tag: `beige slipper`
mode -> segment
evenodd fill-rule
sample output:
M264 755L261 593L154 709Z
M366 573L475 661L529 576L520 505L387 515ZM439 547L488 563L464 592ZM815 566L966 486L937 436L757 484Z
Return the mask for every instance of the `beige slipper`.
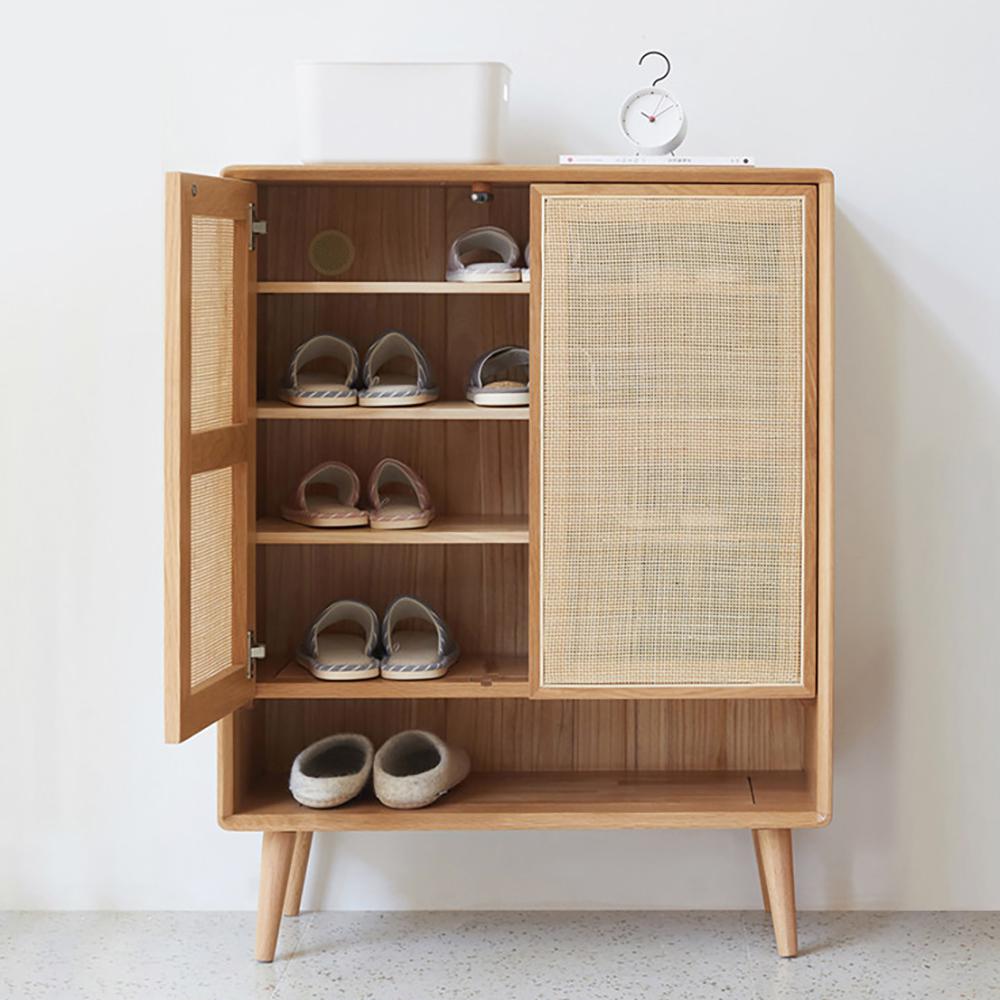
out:
M417 474L403 462L392 458L384 458L374 467L369 480L369 496L371 507L368 520L373 529L393 530L424 527L433 520L435 513L427 487Z
M310 470L301 480L294 494L280 509L284 519L312 527L347 527L368 525L368 514L357 506L360 495L360 482L356 473L350 467L338 462L325 462Z
M470 757L464 749L450 746L433 733L417 730L398 733L385 742L375 756L373 769L375 794L382 804L395 809L412 809L427 806L465 779L470 772Z
M298 754L292 765L289 786L292 796L302 805L312 808L331 808L342 804L356 797L366 785L373 766L373 745L367 737L357 734L336 734L313 743Z
M358 400L357 383L360 361L356 349L344 339L331 334L320 334L299 346L290 360L279 390L279 398L294 405L312 407L336 407L357 405Z

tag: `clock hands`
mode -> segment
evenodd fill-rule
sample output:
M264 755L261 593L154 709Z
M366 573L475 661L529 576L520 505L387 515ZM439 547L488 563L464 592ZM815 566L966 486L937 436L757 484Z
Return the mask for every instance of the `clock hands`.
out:
M665 98L661 98L660 104L657 107L652 114L648 114L640 110L640 114L644 117L651 123L655 123L657 117L660 115L661 111L660 106ZM661 110L665 112L676 105L676 101L671 103Z

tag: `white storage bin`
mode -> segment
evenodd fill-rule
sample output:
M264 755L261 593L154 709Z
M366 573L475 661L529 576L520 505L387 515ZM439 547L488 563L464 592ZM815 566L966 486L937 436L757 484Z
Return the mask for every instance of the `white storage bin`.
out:
M299 63L296 68L300 154L304 163L358 162L450 162L483 163L499 161L507 114L511 70L502 63L384 63Z

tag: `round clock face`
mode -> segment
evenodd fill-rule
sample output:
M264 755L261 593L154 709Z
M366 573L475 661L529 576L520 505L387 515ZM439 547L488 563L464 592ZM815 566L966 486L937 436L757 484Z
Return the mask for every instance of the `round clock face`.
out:
M657 88L650 87L638 91L627 99L622 108L620 122L622 131L627 139L642 150L659 153L668 153L680 145L686 131L686 120L680 103L667 92Z

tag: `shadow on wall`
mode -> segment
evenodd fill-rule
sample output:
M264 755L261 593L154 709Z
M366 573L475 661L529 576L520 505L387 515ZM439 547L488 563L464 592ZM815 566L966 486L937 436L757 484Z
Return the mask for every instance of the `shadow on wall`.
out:
M815 842L815 862L827 881L817 905L868 907L905 899L911 907L937 906L976 895L978 879L969 858L994 857L985 816L979 845L973 846L968 803L988 787L997 788L997 752L990 747L988 714L1000 695L986 640L996 615L998 548L998 448L995 440L1000 408L996 391L963 351L956 317L935 315L932 302L968 303L962 315L990 316L989 303L969 301L976 292L942 262L916 258L909 245L902 252L906 264L897 272L871 241L888 244L870 220L840 212L837 221L837 608L837 757L834 834L829 844ZM991 774L969 775L968 761L978 759ZM907 286L902 274L922 276L920 287Z

